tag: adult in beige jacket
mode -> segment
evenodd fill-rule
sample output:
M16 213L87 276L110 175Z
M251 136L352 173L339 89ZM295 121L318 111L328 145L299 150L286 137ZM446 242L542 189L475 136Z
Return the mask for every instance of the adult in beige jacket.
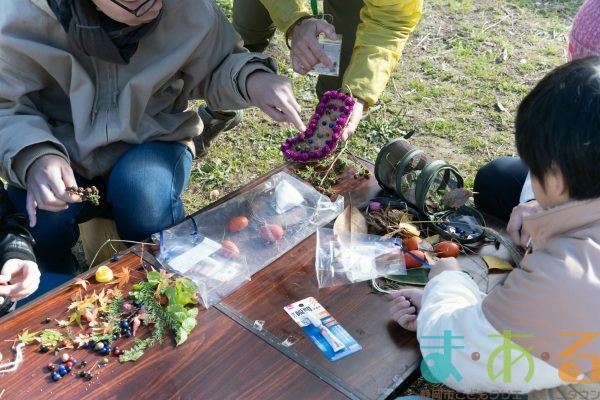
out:
M8 193L16 209L27 214L32 233L36 241L35 251L42 271L71 272L74 266L70 251L78 236L78 223L97 215L108 207L113 214L121 238L136 241L183 219L184 212L180 196L188 181L193 151L186 145L203 130L197 112L188 108L189 99L203 99L215 108L243 108L256 105L277 121L293 123L300 130L304 129L289 80L275 74L274 63L266 56L247 52L231 25L212 0L5 0L0 18L0 173L9 182ZM94 208L68 192L67 187L99 185L104 206Z

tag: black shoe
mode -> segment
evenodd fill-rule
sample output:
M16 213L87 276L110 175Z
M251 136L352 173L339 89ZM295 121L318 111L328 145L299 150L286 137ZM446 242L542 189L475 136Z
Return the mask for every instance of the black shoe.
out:
M201 134L193 139L196 150L196 156L199 157L203 156L207 151L210 146L211 141L222 132L228 131L238 125L243 120L243 110L212 111L207 106L203 106L198 109L198 113L204 125L204 128Z

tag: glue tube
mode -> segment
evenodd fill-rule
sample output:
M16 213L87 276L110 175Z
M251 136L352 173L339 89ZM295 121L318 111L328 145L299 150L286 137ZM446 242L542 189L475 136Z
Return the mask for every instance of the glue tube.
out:
M312 313L308 313L307 316L310 322L314 327L319 328L319 330L324 339L330 344L334 352L338 352L346 348L342 341L337 338L322 322L319 318Z

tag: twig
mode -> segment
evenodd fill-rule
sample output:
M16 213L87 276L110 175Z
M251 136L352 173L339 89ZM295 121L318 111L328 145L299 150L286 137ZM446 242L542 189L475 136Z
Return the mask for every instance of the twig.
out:
M489 25L484 28L483 29L484 32L491 28L492 28L498 25L511 16L508 15L501 18L497 21Z
M119 252L112 245L113 242L128 243L140 244L143 245L150 244L152 243L141 242L128 240L108 239L98 248L98 249L90 263L90 268L93 266L95 261L103 247L108 244L111 244L111 246L115 252L115 254ZM142 250L143 252L143 247Z
M430 33L428 32L417 44L416 46L417 48L420 47L423 42L429 37Z
M319 186L322 186L328 174L329 174L340 157L345 151L347 148L348 144L348 140L344 141L344 146L336 156L331 163L329 167L326 171L322 179L319 184Z

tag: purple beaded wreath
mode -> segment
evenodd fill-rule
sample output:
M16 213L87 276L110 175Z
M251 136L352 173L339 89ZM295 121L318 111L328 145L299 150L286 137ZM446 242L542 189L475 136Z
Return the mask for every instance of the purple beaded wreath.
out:
M336 147L339 141L344 128L347 123L356 101L347 94L335 90L331 90L324 93L305 131L297 136L288 139L280 146L285 158L291 160L299 162L306 162L321 159L329 155Z

